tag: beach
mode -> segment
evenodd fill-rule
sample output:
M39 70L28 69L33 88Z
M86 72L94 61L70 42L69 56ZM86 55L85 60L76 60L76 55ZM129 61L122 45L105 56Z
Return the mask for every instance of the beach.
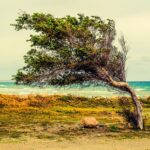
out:
M1 4L0 14L1 18L0 39L0 107L0 150L104 150L150 150L150 43L150 0L141 1L131 0L122 1L118 0L89 0L83 1L79 0L73 1L67 0L63 1L59 0L31 1L27 0L17 1L3 0Z
M80 138L80 139L78 138L71 141L65 140L62 141L48 140L30 139L30 138L26 141L17 142L13 142L7 143L9 142L0 143L1 149L2 150L9 150L11 146L11 150L52 150L92 150L90 149L97 150L150 150L150 144L149 139L144 138L142 139L128 139L118 140L110 138L104 138L100 137L98 138Z

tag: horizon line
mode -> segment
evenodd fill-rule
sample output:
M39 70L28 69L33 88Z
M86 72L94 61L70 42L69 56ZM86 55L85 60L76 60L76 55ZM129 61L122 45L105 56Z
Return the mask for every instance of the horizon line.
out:
M127 80L129 81L125 81L128 82L150 82L150 80ZM0 82L14 82L16 81L10 80L0 80Z

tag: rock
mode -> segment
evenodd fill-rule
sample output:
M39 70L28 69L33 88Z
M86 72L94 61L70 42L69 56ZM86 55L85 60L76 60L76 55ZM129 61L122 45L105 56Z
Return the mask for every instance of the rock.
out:
M86 117L81 120L81 125L82 123L83 127L88 128L97 128L99 124L99 122L95 119L97 118L91 117Z

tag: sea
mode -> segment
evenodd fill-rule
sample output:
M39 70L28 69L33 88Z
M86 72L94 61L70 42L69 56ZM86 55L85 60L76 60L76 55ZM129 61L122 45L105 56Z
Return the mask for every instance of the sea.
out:
M21 85L17 85L13 82L6 82L2 81L1 83L0 81L0 94L15 94L20 95L35 94L54 95L64 95L69 94L77 96L96 97L100 96L103 97L122 96L123 96L127 94L116 90L109 87L105 87L104 85L86 84L86 83L82 85L76 84L71 85L67 86L58 87L54 86L33 86ZM134 89L138 97L146 97L150 96L150 81L132 81L127 83Z

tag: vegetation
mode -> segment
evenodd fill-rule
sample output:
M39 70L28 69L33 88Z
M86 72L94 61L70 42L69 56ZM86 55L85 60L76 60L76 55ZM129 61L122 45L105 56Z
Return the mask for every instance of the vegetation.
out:
M15 78L17 84L45 84L62 85L76 83L84 83L85 81L94 82L96 83L101 81L107 85L120 90L128 93L131 95L133 102L135 106L135 115L136 127L143 130L142 108L140 103L137 99L135 92L130 88L126 81L125 71L125 67L126 57L128 50L126 43L123 36L119 40L122 49L118 50L116 46L113 43L115 39L116 32L115 28L115 24L113 20L107 19L107 21L103 21L100 17L96 16L91 16L91 17L80 14L76 17L68 16L61 18L54 18L51 14L35 13L32 15L26 13L22 13L16 20L16 24L13 24L16 30L22 30L22 29L35 31L38 34L30 35L30 40L32 49L24 56L26 66L19 70L17 74L13 77Z
M130 125L126 119L125 121L122 111L122 107L119 102L126 101L131 102L131 99L126 97L110 98L101 98L103 97L95 98L75 97L71 95L58 96L58 95L51 96L33 95L24 96L8 95L0 95L0 140L7 138L20 138L26 136L41 138L53 139L54 138L69 138L77 136L87 136L85 135L97 136L101 133L101 136L114 136L119 138L144 137L149 137L150 125L150 98L144 99L140 99L144 107L144 113L143 113L145 120L145 131L139 132L135 132L135 131L131 121ZM88 116L92 116L96 118L99 122L99 128L93 129L87 129L82 127L82 124L80 124L81 119Z

